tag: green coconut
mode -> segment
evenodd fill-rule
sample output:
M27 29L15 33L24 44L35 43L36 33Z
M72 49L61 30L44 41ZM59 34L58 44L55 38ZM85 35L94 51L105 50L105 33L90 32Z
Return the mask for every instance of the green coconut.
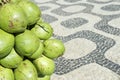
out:
M15 78L15 80L37 80L38 74L37 75L37 70L36 69L32 63L33 62L31 62L28 60L23 60L25 61L21 62L21 64L16 68L14 72Z
M52 59L57 58L60 56L62 56L64 54L65 48L64 44L62 43L63 42L57 39L49 39L45 41L44 42L44 49L45 47L44 52L43 54L48 57Z
M16 53L16 50L15 52L14 47L9 54L10 55L8 55L4 58L0 60L2 66L6 67L7 68L15 68L23 61L23 57L22 57Z
M14 80L14 75L12 69L2 67L1 65L0 68L0 80Z
M13 33L17 33L25 31L25 30L27 27L27 19L26 15L24 11L19 5L10 3L9 3L2 5L2 7L0 9L0 28L6 31L6 32Z
M19 2L19 6L23 9L26 14L28 22L28 25L32 25L36 23L39 19L41 15L41 13L40 9L34 2L27 0L23 0Z
M55 69L55 64L53 60L48 58L44 56L40 57L34 60L33 62L35 66L38 71L38 74L43 75L49 75L53 74L53 73Z
M42 56L42 54L44 50L44 46L42 42L40 40L39 47L31 56L27 56L32 59L36 59Z
M27 56L31 56L39 47L39 39L36 35L35 37L35 34L28 30L24 30L26 31L22 33L17 35L15 38L15 49L20 55Z
M0 59L8 55L12 49L14 45L14 36L13 35L6 32L0 29Z
M44 40L46 40L50 38L53 34L53 29L50 24L49 24L45 22L40 22L40 21L35 25L36 26L32 28L31 31L36 34L39 38L39 39Z

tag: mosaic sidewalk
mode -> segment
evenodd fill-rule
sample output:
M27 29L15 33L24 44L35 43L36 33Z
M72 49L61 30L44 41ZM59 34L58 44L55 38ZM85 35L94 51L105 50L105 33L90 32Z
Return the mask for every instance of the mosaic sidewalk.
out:
M54 74L52 75L51 80L120 80L120 0L34 0L40 8L42 12L42 18L47 22L51 24L54 30L54 37L63 41L65 45L66 49L65 54L61 57L55 60L56 65L56 69Z

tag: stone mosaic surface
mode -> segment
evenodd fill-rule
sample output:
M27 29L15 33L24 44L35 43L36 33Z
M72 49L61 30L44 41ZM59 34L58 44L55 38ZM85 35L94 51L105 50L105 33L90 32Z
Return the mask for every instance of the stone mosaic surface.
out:
M54 73L51 78L51 80L120 80L120 0L34 0L40 8L42 12L42 17L44 21L49 22L52 26L54 30L54 37L63 41L65 45L66 49L65 54L61 57L55 60L56 65L56 69Z

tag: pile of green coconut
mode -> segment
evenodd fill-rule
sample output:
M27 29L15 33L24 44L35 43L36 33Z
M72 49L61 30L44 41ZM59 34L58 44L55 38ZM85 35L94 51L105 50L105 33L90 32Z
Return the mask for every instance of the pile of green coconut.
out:
M65 47L62 41L59 40L52 37L54 31L51 25L48 23L42 20L41 16L41 12L39 6L38 8L37 4L29 0L0 0L0 80L50 80L51 75L53 74L55 70L55 66L54 59L58 58L58 57L62 56L65 50Z

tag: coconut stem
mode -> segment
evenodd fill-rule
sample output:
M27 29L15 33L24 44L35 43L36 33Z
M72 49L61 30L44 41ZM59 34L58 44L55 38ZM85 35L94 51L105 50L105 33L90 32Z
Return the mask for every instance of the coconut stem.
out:
M0 4L3 5L2 2L2 0L0 0Z
M3 5L11 1L9 0L0 0L0 4Z

